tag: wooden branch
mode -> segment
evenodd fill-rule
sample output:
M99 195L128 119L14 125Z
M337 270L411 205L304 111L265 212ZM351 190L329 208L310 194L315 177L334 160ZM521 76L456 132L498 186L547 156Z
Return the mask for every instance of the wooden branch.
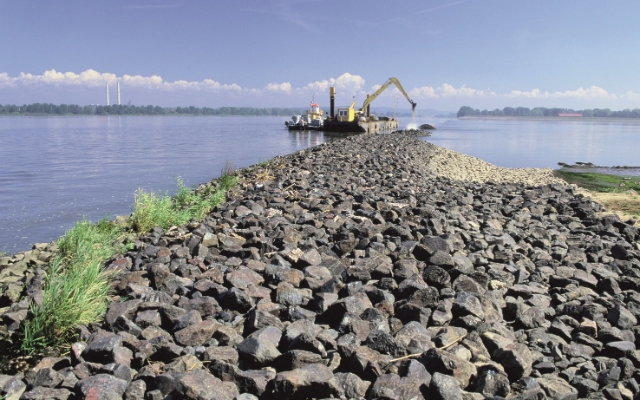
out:
M414 353L416 354L412 354L405 356L401 357L390 360L391 363L415 357L417 357L423 354L424 353ZM467 334L465 334L465 335L446 345L438 348L437 349L443 350L448 348L458 343L464 339L465 337L466 339Z

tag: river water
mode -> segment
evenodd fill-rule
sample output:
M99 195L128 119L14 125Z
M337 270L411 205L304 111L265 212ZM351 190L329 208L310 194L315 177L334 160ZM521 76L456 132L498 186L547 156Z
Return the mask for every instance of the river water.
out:
M288 132L284 127L285 117L104 117L96 116L68 117L8 117L0 117L0 251L12 253L30 248L33 243L54 241L82 217L93 220L130 213L135 191L139 188L156 192L175 193L177 177L181 177L188 186L193 186L219 176L226 162L240 168L332 140L340 140L340 137L320 132ZM432 137L424 139L441 146L478 157L499 166L512 167L555 167L558 162L590 161L598 165L640 165L640 121L539 120L418 118L417 123L430 123L437 127Z

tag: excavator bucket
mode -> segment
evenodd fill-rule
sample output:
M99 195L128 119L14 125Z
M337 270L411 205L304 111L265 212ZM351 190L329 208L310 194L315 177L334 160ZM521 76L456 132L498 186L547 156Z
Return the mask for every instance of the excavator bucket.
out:
M410 103L412 104L412 112L415 111L417 105L418 104L414 102Z

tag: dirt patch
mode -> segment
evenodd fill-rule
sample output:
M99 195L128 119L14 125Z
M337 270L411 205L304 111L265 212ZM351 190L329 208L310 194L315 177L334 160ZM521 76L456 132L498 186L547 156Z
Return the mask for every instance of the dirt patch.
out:
M616 213L624 222L632 218L635 222L635 226L640 227L640 194L633 190L629 190L625 192L617 193L597 192L589 191L585 189L580 189L578 192L590 197L595 201L605 206L608 211L604 214L609 214Z

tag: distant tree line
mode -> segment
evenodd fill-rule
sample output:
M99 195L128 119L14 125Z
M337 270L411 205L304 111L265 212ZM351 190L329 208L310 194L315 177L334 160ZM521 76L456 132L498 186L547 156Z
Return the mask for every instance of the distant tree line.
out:
M0 105L0 115L4 114L25 115L189 115L234 116L289 116L304 113L303 109L273 108L231 107L222 107L217 109L206 107L199 108L194 106L170 108L150 105L146 106L124 105L88 105L82 106L70 104L60 104L60 105L41 103L34 103L32 104L19 106L10 104L4 105Z
M612 111L609 109L594 109L576 110L564 108L549 108L539 107L533 108L519 107L515 108L511 107L506 107L502 109L488 110L484 110L474 109L468 106L462 106L457 114L457 117L472 116L531 116L535 117L550 116L557 116L561 113L580 113L585 117L606 117L629 118L640 118L640 108L632 109L627 109L619 111Z

